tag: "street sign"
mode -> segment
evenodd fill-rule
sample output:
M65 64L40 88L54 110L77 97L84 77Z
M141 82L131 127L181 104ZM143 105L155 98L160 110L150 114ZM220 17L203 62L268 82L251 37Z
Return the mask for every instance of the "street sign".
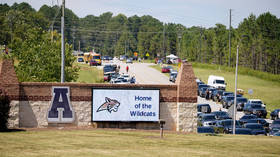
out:
M149 53L145 53L147 54L144 56L149 57L150 56Z
M248 92L248 94L252 95L253 93L253 89L249 89Z

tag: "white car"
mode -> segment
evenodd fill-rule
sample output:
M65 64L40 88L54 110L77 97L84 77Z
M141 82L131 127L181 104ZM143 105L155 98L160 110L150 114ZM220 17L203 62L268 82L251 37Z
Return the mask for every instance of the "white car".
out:
M266 107L266 103L265 105L260 99L249 99L247 103L251 103L260 104L263 105L261 106L265 108Z

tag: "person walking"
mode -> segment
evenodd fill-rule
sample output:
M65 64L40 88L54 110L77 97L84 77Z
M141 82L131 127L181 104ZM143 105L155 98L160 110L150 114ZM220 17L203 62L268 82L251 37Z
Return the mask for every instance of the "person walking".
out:
M126 71L128 74L129 69L128 64L126 67Z

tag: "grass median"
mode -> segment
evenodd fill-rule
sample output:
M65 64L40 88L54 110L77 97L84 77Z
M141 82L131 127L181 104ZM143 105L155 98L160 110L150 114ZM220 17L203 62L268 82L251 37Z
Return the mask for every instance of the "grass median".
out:
M104 83L103 78L103 72L102 70L97 68L97 67L90 66L87 64L76 63L74 64L80 67L80 71L78 72L79 76L76 82L83 83Z
M37 156L66 157L73 157L80 156L87 157L98 156L102 157L113 156L138 156L142 157L159 156L177 156L175 157L186 156L226 156L230 157L241 156L278 156L280 153L280 142L279 144L280 137L252 136L213 135L195 134L181 134L173 132L165 133L164 138L163 139L159 138L159 132L149 131L137 131L102 129L89 129L85 130L53 130L27 131L4 133L0 133L0 157L33 157Z

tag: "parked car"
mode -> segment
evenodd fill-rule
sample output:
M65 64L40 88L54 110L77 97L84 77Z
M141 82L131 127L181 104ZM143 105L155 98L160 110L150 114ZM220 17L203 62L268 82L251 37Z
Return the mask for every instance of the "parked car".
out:
M267 114L267 112L265 108L260 104L246 103L243 109L244 113L247 114L253 114L258 116L259 117L266 118Z
M206 89L209 87L202 87L199 94L200 97L205 98L206 94Z
M234 96L223 96L221 101L223 108L227 108L227 110L230 106L230 102L234 100Z
M216 90L218 89L212 87L208 87L206 90L206 94L205 97L208 101L210 98L212 93Z
M162 67L161 72L164 73L169 73L170 71L171 70L167 67Z
M234 96L234 93L232 92L223 91L222 95L220 95L219 99L218 97L220 103L220 101L221 101L223 96Z
M217 121L215 126L214 127L215 133L228 133L232 132L233 124L233 120L231 119L225 119L227 120L223 120ZM240 121L236 121L236 128L241 128L241 124L238 122Z
M200 94L200 90L204 87L209 87L209 86L205 84L202 84L198 85L197 95L198 94L199 95Z
M212 127L200 126L201 127L197 127L197 133L208 133L212 134L215 133L213 128Z
M245 128L236 128L235 130L235 134L242 135L252 135L252 133L251 129ZM232 131L231 131L228 133L232 133Z
M128 58L126 61L127 65L128 63L132 64L133 62L131 58Z
M271 121L272 120L280 119L280 109L277 109L273 110L270 114Z
M259 118L255 118L257 119L251 119L247 120L246 124L249 123L257 123L262 125L267 133L269 132L269 124L265 119Z
M246 123L248 124L244 124L244 128L251 129L252 133L252 135L266 135L266 131L265 131L263 126L261 125L263 124L253 123Z
M213 101L220 101L219 98L222 94L224 91L222 90L215 90L215 92L214 90L212 94L211 92L211 96L210 96Z
M105 73L104 74L104 78L103 76L104 80L105 81L110 81L113 74L114 76L115 72L107 72Z
M248 99L243 97L237 97L236 100L236 105L237 111L243 111L244 105L247 103ZM230 106L234 104L234 100L233 100L229 102L229 106Z
M223 111L213 111L215 112L211 112L211 114L214 114L217 120L231 119L231 118L227 112Z
M272 128L278 128L280 131L280 119L276 119L278 120L274 120L271 124L270 127L270 131Z
M211 113L211 108L209 104L198 104L197 107L197 111L198 115L200 113Z
M273 136L275 133L280 132L280 119L277 119L276 121L275 119L269 127L270 131L269 134Z
M214 126L216 122L215 115L213 114L203 114L199 116L198 119L198 126Z
M253 114L249 115L244 115L239 119L241 120L239 120L241 124L243 124L248 123L246 122L251 119L255 119L259 118L255 115L251 115Z
M265 104L259 99L250 99L249 98L248 103L260 104L263 108L266 108L266 104Z
M170 71L169 81L174 82L176 81L177 73L178 75L177 71L172 71L171 73Z

